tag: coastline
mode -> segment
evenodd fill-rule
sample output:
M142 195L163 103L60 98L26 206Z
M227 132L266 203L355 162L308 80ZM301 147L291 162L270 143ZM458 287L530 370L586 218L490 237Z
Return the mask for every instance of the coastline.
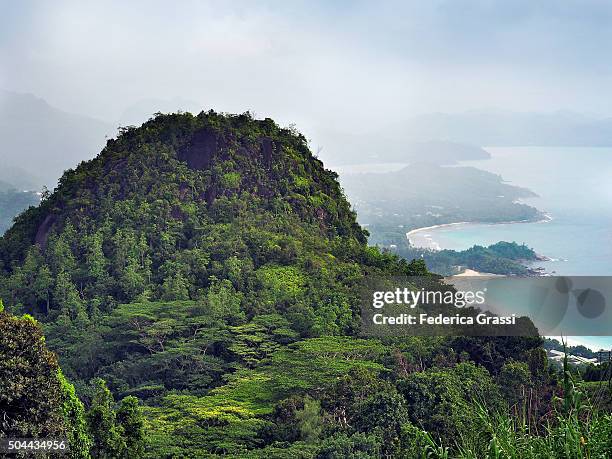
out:
M502 225L520 223L544 223L552 221L552 217L548 214L544 213L542 218L537 220L533 219L529 219L516 221L493 222L454 222L413 229L406 233L406 238L411 246L436 252L444 250L431 236L428 231L440 228L464 225ZM535 260L515 260L519 263L526 267L529 273L528 275L537 277L551 275L542 267L535 267L531 266L531 262L536 261L552 261L550 257L535 252ZM454 276L487 276L496 276L492 273L480 272L466 267L462 272Z
M442 250L438 243L429 238L428 239L428 235L423 235L423 240L428 241L425 245L419 244L415 245L409 237L414 234L418 234L424 231L445 227L457 226L459 225L468 224L471 222L454 222L452 223L448 223L413 229L406 233L406 237L410 245L419 248L423 248L438 251Z
M461 273L450 276L451 278L464 277L483 277L488 278L503 277L503 275L497 274L478 271L469 268L465 268Z
M543 218L536 220L529 219L521 220L494 222L485 222L469 221L445 223L441 224L424 227L416 228L409 231L405 234L408 241L411 246L418 248L428 249L437 251L444 250L433 239L429 238L427 234L423 235L423 240L428 242L424 245L420 244L415 245L409 236L419 234L425 231L438 229L439 228L449 227L463 225L502 225L522 223L546 223L552 221L553 218L547 213L543 213ZM543 255L536 254L544 260L550 260L549 258Z

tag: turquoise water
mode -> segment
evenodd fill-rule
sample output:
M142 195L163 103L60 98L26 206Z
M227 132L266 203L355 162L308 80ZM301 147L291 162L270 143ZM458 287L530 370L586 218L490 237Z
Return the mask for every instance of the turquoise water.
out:
M524 243L556 261L540 263L547 271L565 275L612 275L612 148L567 148L517 147L511 148L487 148L493 159L465 162L461 164L476 167L501 175L506 181L518 186L527 187L540 196L523 201L551 215L552 220L545 223L525 223L490 225L472 224L432 229L427 232L441 247L462 250L477 244L486 245L502 240Z
M553 220L543 223L522 223L493 225L473 224L426 230L431 238L442 248L464 250L476 244L488 245L501 240L527 244L539 253L551 257L553 261L537 263L551 273L562 275L612 276L612 148L580 148L524 147L489 148L492 159L465 162L461 165L469 165L501 175L507 181L517 186L528 187L540 197L523 200L550 215ZM599 346L612 347L612 338L577 337L573 341Z

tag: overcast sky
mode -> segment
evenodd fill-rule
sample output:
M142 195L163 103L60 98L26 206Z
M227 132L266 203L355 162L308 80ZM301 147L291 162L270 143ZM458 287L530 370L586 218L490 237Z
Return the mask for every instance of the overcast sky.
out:
M0 88L32 93L65 110L116 122L128 107L144 99L180 99L194 102L197 106L231 112L253 111L259 116L270 116L284 123L292 122L307 132L315 132L323 126L349 131L352 126L375 130L392 120L400 120L412 114L437 111L452 112L493 107L521 111L550 111L562 109L610 116L612 103L610 44L612 40L612 2L604 0L498 0L431 0L388 2L308 1L246 2L164 1L22 1L0 0Z

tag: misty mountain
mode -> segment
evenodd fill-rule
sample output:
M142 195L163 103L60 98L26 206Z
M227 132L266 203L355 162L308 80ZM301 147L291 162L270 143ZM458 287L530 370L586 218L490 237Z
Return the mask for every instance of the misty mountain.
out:
M567 111L544 113L515 112L495 109L453 113L428 113L389 123L384 129L371 132L365 131L343 132L330 128L323 128L321 137L325 147L322 152L321 158L333 165L394 162L412 163L425 161L435 164L452 164L462 160L486 159L490 155L481 147L488 146L612 146L612 118L600 118Z
M407 139L426 141L432 139L486 146L527 146L531 145L544 146L612 146L612 118L600 118L564 111L549 113L522 113L499 110L482 110L457 114L435 113L416 116L401 125L401 129Z
M21 94L0 90L0 179L20 189L39 189L44 185L53 189L64 170L75 167L81 161L92 158L105 142L105 136L113 134L115 129L109 124L93 118L64 112L51 106L44 100L29 94Z
M5 191L10 189L25 190L39 190L41 187L41 183L44 183L43 179L39 176L21 167L4 164L4 156L0 160L0 191Z
M350 140L345 138L347 147L340 149L341 153L336 153L333 157L329 158L334 165L351 164L384 163L395 162L402 163L425 162L441 165L451 165L463 160L477 160L490 158L490 154L481 147L464 143L435 140L409 142L401 138L390 140L388 136L382 136L386 140L377 140L378 144L375 148L365 152L363 147L369 144L365 140L359 145L359 136Z
M472 167L446 167L424 162L412 164L400 170L386 173L358 173L341 175L341 183L350 201L355 205L360 223L367 224L371 234L370 243L384 243L389 233L399 233L403 240L405 231L410 229L453 222L484 222L493 223L523 220L536 220L542 218L542 214L533 207L517 202L519 199L537 196L531 190L506 183L501 176Z
M13 189L3 189L4 184L0 181L0 237L12 224L14 218L24 210L31 206L36 206L40 201L39 196L34 192L28 191L26 192Z
M0 179L0 192L2 192L10 190L15 190L15 186L11 183L7 181Z

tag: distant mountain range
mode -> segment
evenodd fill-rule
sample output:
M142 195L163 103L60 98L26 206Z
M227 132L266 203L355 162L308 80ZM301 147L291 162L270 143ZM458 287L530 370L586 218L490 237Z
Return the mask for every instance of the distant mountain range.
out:
M429 113L389 122L383 129L367 132L356 129L352 132L342 131L331 125L321 128L319 141L325 142L321 157L328 164L334 166L352 164L425 161L440 164L452 164L457 161L487 158L488 153L482 148L489 146L562 146L566 147L579 146L587 147L612 146L612 118L589 116L566 111L547 113L523 113L491 109L458 113Z
M4 160L5 160L3 155L0 159L0 191L5 191L14 189L21 190L31 190L38 191L45 182L42 178L26 170L21 167L5 164ZM0 138L0 144L2 141Z
M600 118L564 111L549 113L522 113L498 110L482 110L456 114L436 113L416 116L401 125L401 130L406 139L425 141L431 139L485 146L612 146L612 118Z
M66 169L74 167L83 160L93 158L105 142L105 136L114 136L116 129L110 124L93 118L64 112L51 106L42 99L29 94L20 94L0 90L0 180L6 182L19 189L39 189L44 185L54 189L58 179Z
M474 160L490 158L490 154L482 148L474 145L454 142L434 140L407 142L398 139L396 145L388 148L384 146L379 150L371 154L359 155L354 154L355 150L351 148L344 150L349 155L335 154L332 160L334 165L362 163L362 164L396 162L401 163L426 162L439 165L449 165L461 160Z
M482 110L454 114L442 113L423 114L391 125L379 134L323 132L322 139L329 139L330 152L323 155L329 164L339 164L428 161L437 164L452 164L459 160L483 159L489 155L481 146L612 146L612 118L600 118L563 111L551 113L521 113L498 110ZM91 117L65 112L52 106L42 99L33 95L0 90L0 180L18 189L39 189L44 185L53 189L64 170L74 167L83 160L91 159L104 144L107 137L114 137L118 126L139 125L157 112L174 112L178 110L198 112L201 108L198 102L177 98L171 100L144 99L126 108L115 124Z
M34 192L25 192L12 189L3 189L4 184L0 181L0 237L12 225L13 219L25 209L31 206L36 206L40 201L39 196Z

